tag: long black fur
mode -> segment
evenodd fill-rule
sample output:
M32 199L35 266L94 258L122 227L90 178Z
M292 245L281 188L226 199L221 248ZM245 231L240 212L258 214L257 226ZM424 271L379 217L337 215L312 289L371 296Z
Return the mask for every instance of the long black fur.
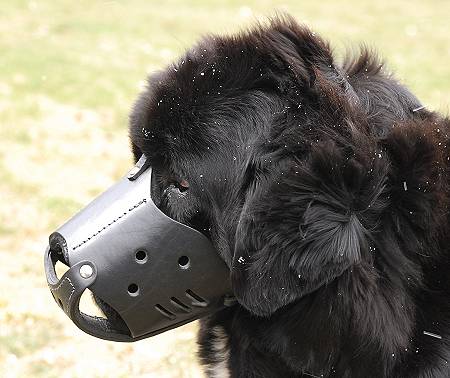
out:
M150 78L148 88L138 99L131 116L130 137L136 159L144 152L152 161L159 183L156 194L160 207L171 216L207 234L230 269L230 278L239 304L202 320L199 338L200 358L209 372L220 362L233 377L450 377L450 322L449 134L450 119L424 109L412 93L384 71L382 63L368 49L338 65L327 43L286 15L236 36L207 36L177 62ZM189 182L189 190L182 190L178 184L182 178ZM226 353L217 353L219 340Z

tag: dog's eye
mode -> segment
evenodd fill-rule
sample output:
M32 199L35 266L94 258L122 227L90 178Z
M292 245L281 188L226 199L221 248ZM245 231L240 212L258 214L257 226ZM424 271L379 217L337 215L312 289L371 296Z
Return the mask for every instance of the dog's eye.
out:
M168 199L170 196L172 199L184 197L190 187L189 183L186 179L182 179L174 173L170 173L161 169L155 169L154 167L152 174L152 196L153 200L158 207L161 206L163 199Z
M179 181L176 186L178 187L181 192L186 191L189 189L189 184L187 180L183 179Z
M166 191L169 190L175 189L182 193L186 192L189 188L189 184L187 180L183 179L181 180L170 180L169 183L166 188Z
M180 192L184 192L188 190L190 185L186 179L182 179L180 176L175 173L169 171L159 170L154 170L155 175L154 177L160 187L163 191L168 189L173 188L179 189Z

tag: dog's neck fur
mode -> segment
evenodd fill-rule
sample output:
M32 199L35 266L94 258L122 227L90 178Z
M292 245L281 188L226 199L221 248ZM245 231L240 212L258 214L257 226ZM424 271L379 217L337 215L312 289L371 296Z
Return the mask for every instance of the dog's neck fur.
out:
M382 283L382 290L375 282L375 276L370 273L371 267L359 266L345 273L334 282L266 319L255 318L239 305L204 320L199 340L201 361L208 367L212 377L260 377L291 377L312 376L325 377L444 377L448 375L449 341L450 334L445 334L441 325L445 325L450 315L450 309L442 293L422 290L419 306L409 296L397 297L389 289L393 283L388 281ZM433 361L433 375L420 371ZM437 333L442 339L430 337L424 331ZM265 340L272 340L271 347L267 349ZM216 335L220 329L220 341ZM216 349L220 343L220 354Z

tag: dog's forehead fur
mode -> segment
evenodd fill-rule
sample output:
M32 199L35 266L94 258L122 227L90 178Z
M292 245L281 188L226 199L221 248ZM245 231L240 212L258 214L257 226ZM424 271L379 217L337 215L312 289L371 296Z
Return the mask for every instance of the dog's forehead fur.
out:
M167 157L182 153L204 154L207 147L213 145L217 139L217 132L234 133L239 122L234 122L233 118L239 117L240 109L248 115L253 110L254 117L268 109L271 101L265 94L270 93L294 93L298 96L304 94L303 88L308 85L311 74L309 67L312 59L317 66L331 67L333 63L330 50L327 44L305 27L287 17L274 19L267 25L260 25L242 33L230 36L206 36L175 63L170 65L163 71L153 74L148 81L148 87L141 95L136 103L131 116L130 135L132 143L151 158ZM247 122L250 128L253 122Z

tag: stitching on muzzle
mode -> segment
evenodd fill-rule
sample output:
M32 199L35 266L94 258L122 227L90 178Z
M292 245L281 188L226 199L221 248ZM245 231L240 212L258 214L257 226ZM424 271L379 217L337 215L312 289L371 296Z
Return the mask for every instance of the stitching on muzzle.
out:
M144 198L135 205L130 208L125 212L116 218L111 222L107 223L108 224L93 234L85 240L84 240L80 243L72 248L73 251L80 247L95 237L122 218L143 204L146 203L146 199Z
M59 283L59 285L58 286L54 288L50 287L51 292L57 293L55 292L57 292L61 289L67 279L67 282L69 282L69 283L72 289L70 294L66 301L66 307L68 307L73 294L74 294L75 290L75 287L71 281L70 278L66 277Z

